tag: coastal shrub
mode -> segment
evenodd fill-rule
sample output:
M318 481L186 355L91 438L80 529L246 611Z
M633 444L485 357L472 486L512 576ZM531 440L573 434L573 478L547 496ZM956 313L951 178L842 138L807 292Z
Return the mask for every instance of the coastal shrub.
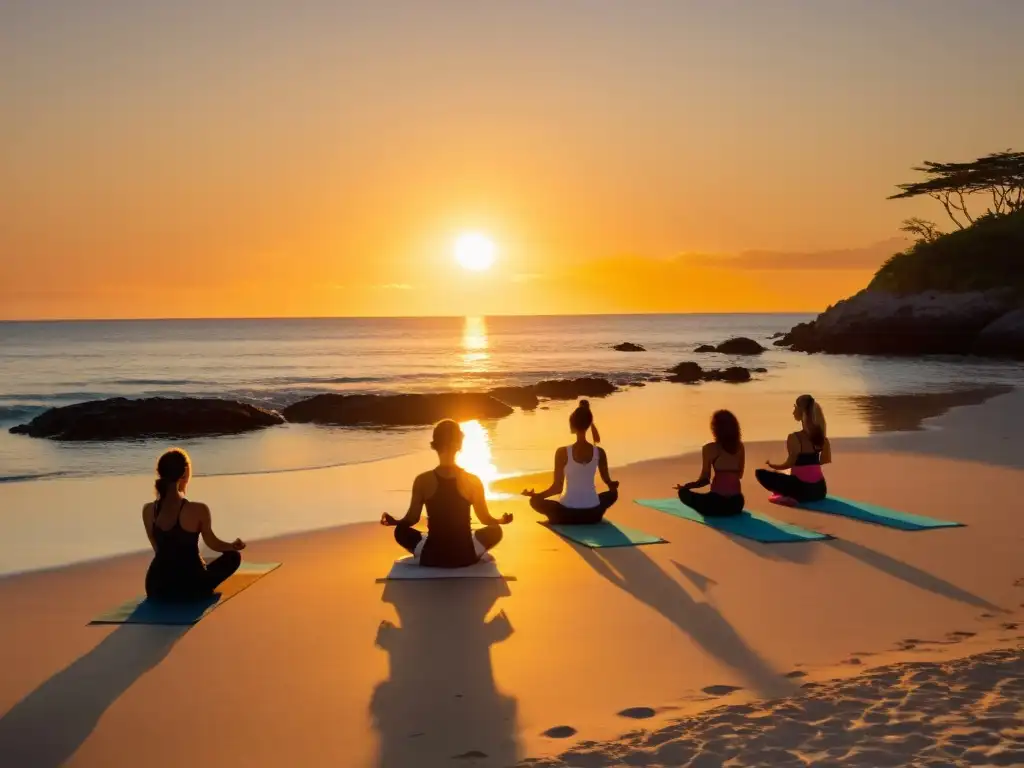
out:
M981 291L1000 288L1013 288L1024 298L1024 208L1004 215L989 214L977 218L971 226L941 235L932 240L921 240L906 250L889 258L876 273L869 287L899 294L906 294L931 290L954 292Z

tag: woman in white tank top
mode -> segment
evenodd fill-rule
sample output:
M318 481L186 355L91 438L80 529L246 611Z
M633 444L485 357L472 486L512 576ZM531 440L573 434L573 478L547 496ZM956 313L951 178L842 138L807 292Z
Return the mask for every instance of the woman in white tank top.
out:
M570 417L570 428L577 438L572 445L557 449L555 456L554 479L550 487L539 493L531 489L523 491L523 495L530 498L531 507L547 517L550 522L560 524L584 524L600 522L607 510L618 500L618 482L611 480L605 451L596 445L600 438L593 421L593 417L588 401L582 400ZM609 488L599 494L596 487L596 477L598 473ZM594 444L587 441L586 434L589 429L593 433ZM557 494L561 494L557 501L549 498Z

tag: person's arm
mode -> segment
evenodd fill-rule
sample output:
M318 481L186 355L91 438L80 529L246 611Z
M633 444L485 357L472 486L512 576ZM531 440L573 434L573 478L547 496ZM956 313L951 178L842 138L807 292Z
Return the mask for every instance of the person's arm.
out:
M822 447L820 463L823 465L831 463L832 459L830 443L827 437L825 439Z
M208 505L195 502L190 502L197 510L199 514L200 526L200 530L204 543L212 550L219 553L238 551L245 548L245 544L239 539L229 542L223 541L213 532L212 525L212 517Z
M512 522L513 517L510 513L506 513L500 518L496 518L491 515L487 506L485 489L483 483L477 476L467 473L467 477L470 481L472 490L471 503L478 520L485 526L496 525L503 525Z
M424 476L420 475L414 480L409 507L404 517L399 520L388 513L383 513L381 520L381 524L389 526L401 525L414 526L420 521L425 502L423 490L423 480Z
M613 481L610 476L606 452L602 449L595 446L595 450L599 451L599 463L598 468L602 481L607 485L610 490L614 490L618 488L619 483L617 481Z
M770 461L766 462L769 467L774 470L779 471L790 469L795 463L800 451L800 446L799 439L794 432L788 436L787 441L788 457L785 462L779 464L775 464Z
M693 489L705 487L710 483L712 456L712 445L708 444L703 447L702 452L702 467L700 476L696 481L690 482L682 486L677 486L677 488L688 489Z
M157 551L157 547L153 533L153 503L148 503L143 506L142 515L143 523L146 531L147 537L154 553Z
M562 492L564 484L565 467L568 459L568 453L566 448L560 448L556 451L554 463L554 477L552 483L548 488L541 492L535 492L531 490L524 491L522 495L544 499L551 497Z

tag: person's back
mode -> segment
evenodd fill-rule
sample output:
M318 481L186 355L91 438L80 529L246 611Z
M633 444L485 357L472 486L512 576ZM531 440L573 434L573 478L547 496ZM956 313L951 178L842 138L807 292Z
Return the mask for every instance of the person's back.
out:
M571 509L591 509L600 506L600 500L596 486L596 479L601 456L601 448L583 441L566 447L564 489L558 501L562 506Z
M741 481L745 466L745 449L741 439L741 429L737 418L729 410L719 410L713 413L710 424L714 440L704 445L701 452L701 471L698 480L675 486L680 502L704 516L729 516L742 514L745 501L742 491ZM710 485L708 493L698 493L694 490Z
M426 509L428 534L420 553L420 563L425 566L446 565L451 568L469 565L477 561L482 553L478 553L474 545L471 523L472 489L465 486L471 486L473 481L480 482L478 478L457 467L449 474L443 474L441 468L433 470L424 482L432 480L436 487L424 500Z
M740 441L735 448L734 452L729 452L722 446L717 443L712 444L717 453L712 462L713 475L709 491L721 496L730 497L742 494L742 486L741 479L744 468L744 446Z
M165 504L161 511L161 499L153 502L152 538L155 543L155 552L146 577L146 592L153 597L172 598L188 596L197 592L204 573L204 564L199 551L199 529L187 530L182 523L182 515L189 501L183 498L179 504ZM167 515L173 515L172 521L168 524Z

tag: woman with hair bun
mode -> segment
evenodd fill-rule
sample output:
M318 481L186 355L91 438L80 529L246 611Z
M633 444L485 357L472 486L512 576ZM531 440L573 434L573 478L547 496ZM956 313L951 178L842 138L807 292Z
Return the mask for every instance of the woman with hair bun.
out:
M531 489L521 492L529 498L532 509L546 516L552 524L587 524L600 522L606 512L617 500L619 483L610 478L606 452L596 444L601 441L588 400L582 400L570 416L569 425L576 438L572 446L557 448L554 461L554 478L550 487L539 493ZM598 472L609 490L599 493L596 489L596 476ZM586 439L589 430L593 439L593 444ZM561 494L557 502L549 497Z
M823 500L827 494L826 482L821 467L831 462L831 449L826 433L826 421L820 404L809 394L799 396L795 402L793 414L794 419L801 422L801 429L790 434L787 439L788 458L781 464L766 462L770 469L757 469L755 473L757 481L774 495L769 499L774 503L788 505Z
M714 440L702 447L702 470L698 480L675 487L681 502L705 517L738 515L743 512L745 501L740 487L745 465L745 452L738 420L733 413L727 410L718 410L711 416L711 430ZM695 493L693 489L704 487L711 484L707 493Z
M456 464L456 457L463 445L464 435L457 422L446 418L434 426L431 445L438 456L438 466L433 470L419 475L414 481L409 509L403 518L398 519L387 513L382 514L381 525L395 528L394 537L397 543L415 556L419 565L427 567L452 568L466 567L478 562L501 541L503 533L501 526L513 522L513 515L505 513L501 518L494 518L488 510L484 486L480 478L464 470ZM426 506L428 531L426 537L414 527L420 519ZM471 508L484 527L473 532L471 524Z
M169 601L199 599L211 595L219 585L238 569L245 544L240 538L229 543L220 539L213 533L211 513L206 504L188 501L183 495L191 476L191 462L184 450L172 449L163 454L157 462L155 487L157 499L144 505L142 515L146 533L155 554L146 575L146 591L148 599ZM209 548L222 554L210 563L205 563L200 555L198 543L200 535Z

